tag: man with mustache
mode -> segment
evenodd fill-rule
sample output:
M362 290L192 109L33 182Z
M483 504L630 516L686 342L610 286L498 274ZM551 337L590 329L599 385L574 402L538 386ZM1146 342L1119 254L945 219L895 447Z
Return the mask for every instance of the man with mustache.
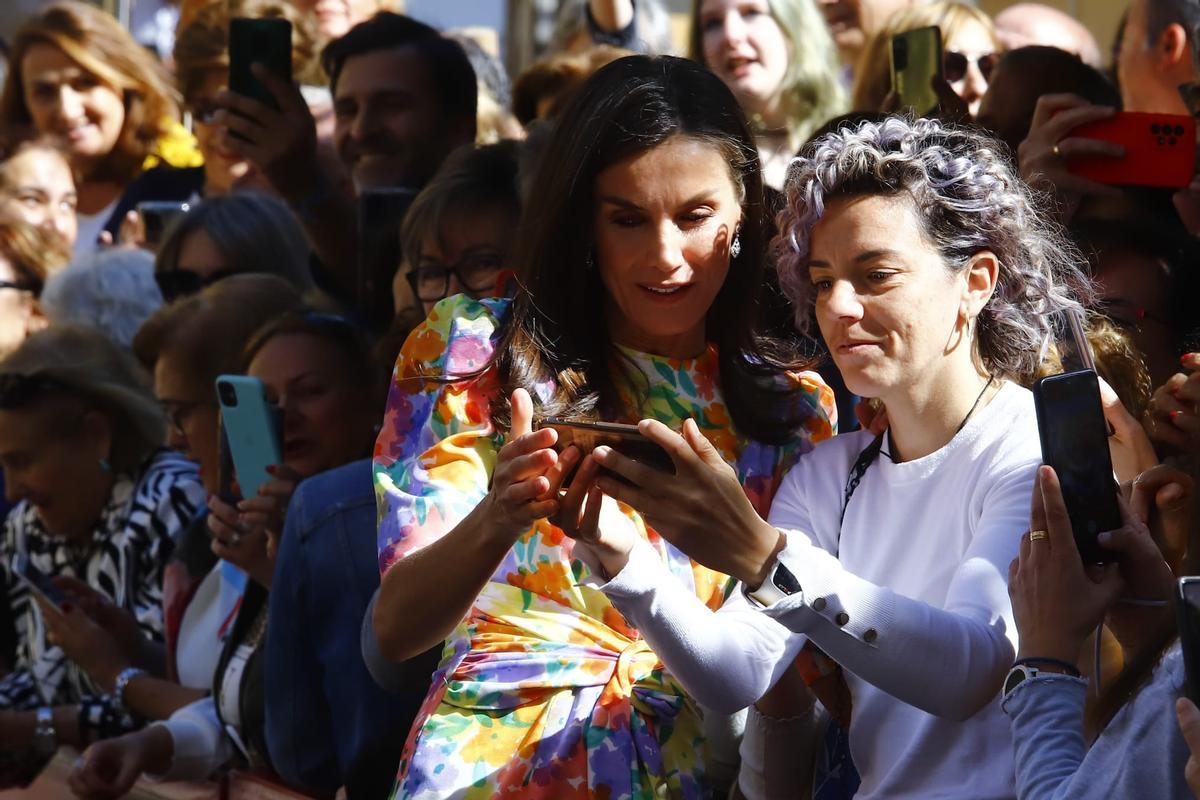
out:
M279 109L227 91L222 93L216 122L225 127L223 145L255 164L302 220L316 253L341 291L352 292L358 249L355 198L366 189L387 187L422 188L452 150L475 139L477 85L474 71L461 47L429 26L405 16L381 12L330 43L322 53L322 64L330 78L334 115L332 142L338 164L347 173L353 188L343 189L341 177L320 162L315 121L298 89L279 80L256 64L253 70L275 96Z

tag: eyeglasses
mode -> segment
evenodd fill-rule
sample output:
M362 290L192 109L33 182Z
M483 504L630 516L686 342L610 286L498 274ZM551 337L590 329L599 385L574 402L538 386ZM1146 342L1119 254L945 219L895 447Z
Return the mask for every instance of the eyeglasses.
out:
M7 289L13 289L18 291L36 293L40 291L40 288L34 285L7 281L0 281L0 290Z
M0 373L0 409L16 409L23 408L39 397L52 392L66 390L66 385L56 378L43 374Z
M458 281L469 293L476 294L493 289L501 267L499 255L491 252L469 254L456 264L447 266L432 264L422 265L410 271L406 276L417 298L424 302L436 301L445 298L449 292L451 276L457 277Z
M179 435L186 438L186 433L184 429L184 425L187 419L197 408L215 406L215 403L198 401L188 401L164 399L159 401L164 413L171 425L173 430Z
M222 270L203 276L189 270L174 269L154 273L154 277L165 302L170 303L177 299L198 293L206 287L226 277L238 274L237 270Z
M960 52L947 50L943 55L943 70L945 81L952 83L962 80L966 75L969 63L974 62L977 66L985 82L989 82L1000 56L996 53L982 54L973 59L967 55Z

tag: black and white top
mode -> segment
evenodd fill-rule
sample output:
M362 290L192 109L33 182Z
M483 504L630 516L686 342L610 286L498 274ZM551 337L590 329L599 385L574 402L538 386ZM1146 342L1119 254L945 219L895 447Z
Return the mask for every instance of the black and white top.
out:
M162 582L164 568L172 552L176 538L203 507L206 495L194 465L173 451L159 450L135 473L117 476L108 502L94 528L91 541L84 547L47 534L33 507L23 500L7 515L0 547L0 573L8 602L6 611L15 627L16 653L12 671L0 683L0 709L28 710L44 705L81 704L80 727L85 740L105 738L133 728L135 721L115 711L112 701L59 648L48 644L41 614L24 583L12 576L13 561L21 554L27 555L31 564L49 576L70 576L83 581L135 616L146 635L160 641L163 633ZM6 772L8 757L0 761L0 773Z

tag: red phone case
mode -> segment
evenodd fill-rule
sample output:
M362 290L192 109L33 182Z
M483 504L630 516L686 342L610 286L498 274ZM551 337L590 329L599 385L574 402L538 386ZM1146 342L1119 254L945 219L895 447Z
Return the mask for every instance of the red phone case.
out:
M1190 184L1195 171L1195 122L1191 116L1148 113L1119 112L1109 119L1083 125L1072 130L1070 136L1103 140L1120 144L1126 149L1124 158L1091 157L1070 159L1066 164L1071 173L1105 184L1181 188Z

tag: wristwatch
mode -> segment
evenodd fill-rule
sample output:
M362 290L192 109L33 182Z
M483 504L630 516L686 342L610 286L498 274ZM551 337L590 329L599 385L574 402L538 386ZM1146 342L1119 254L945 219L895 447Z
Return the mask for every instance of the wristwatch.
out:
M115 680L114 690L112 696L115 702L116 710L120 712L128 712L129 710L125 700L125 693L129 682L136 678L147 674L145 670L135 667L127 667L120 672Z
M761 608L767 608L784 598L803 593L798 581L788 568L777 559L774 564L766 580L757 588L752 591L747 588L745 592L746 596L755 605Z
M1066 675L1072 677L1080 677L1079 671L1069 664L1053 659L1037 659L1032 658L1019 661L1011 668L1005 680L1003 688L1003 696L1007 696L1010 692L1023 682L1037 677L1042 674L1051 675ZM1029 664L1039 662L1050 666L1054 669L1040 669Z
M57 750L58 744L54 723L52 707L44 706L36 709L36 724L32 744L35 752L44 757L52 756Z

